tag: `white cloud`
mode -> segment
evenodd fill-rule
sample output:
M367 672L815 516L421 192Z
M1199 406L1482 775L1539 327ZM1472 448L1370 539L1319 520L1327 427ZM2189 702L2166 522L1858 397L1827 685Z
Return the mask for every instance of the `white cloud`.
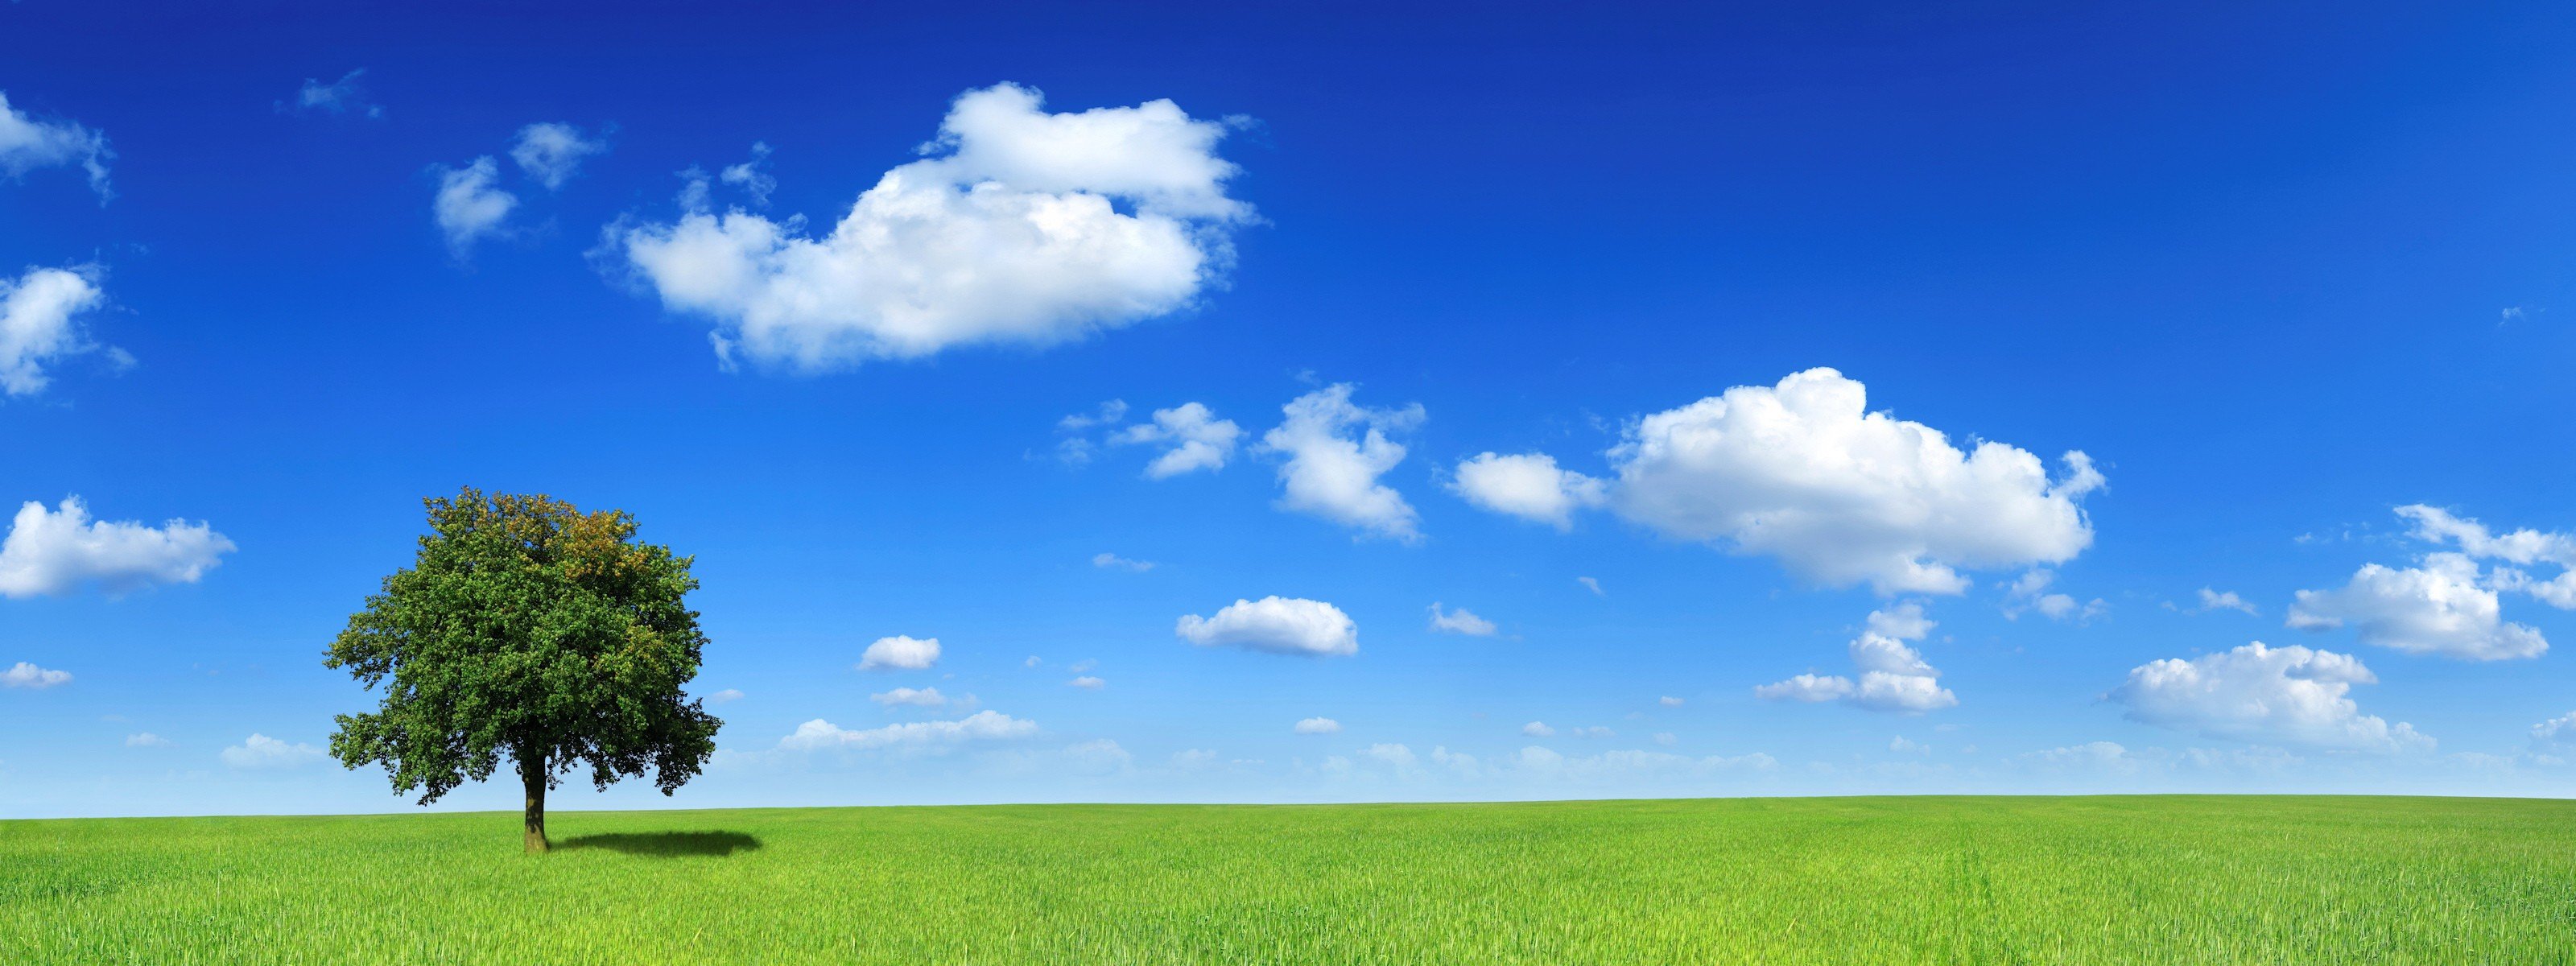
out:
M938 638L918 639L903 635L879 638L870 644L863 653L858 669L863 671L885 669L920 670L929 668L935 664L942 652Z
M1071 434L1058 442L1056 454L1058 460L1068 466L1082 466L1091 462L1097 446L1087 433L1094 427L1113 427L1123 421L1130 406L1124 400L1113 399L1100 404L1095 414L1068 414L1058 421L1057 428L1060 433Z
M2133 758L2125 747L2115 742L2095 741L2084 744L2047 749L2026 753L2020 756L2021 760L2045 766L2062 767L2118 768L2132 764Z
M1804 702L1821 702L1846 699L1854 695L1856 689L1851 679L1840 676L1821 676L1810 673L1803 673L1782 681L1756 687L1755 696L1769 700L1792 700Z
M1561 531L1571 528L1573 511L1603 504L1607 487L1602 480L1558 467L1553 457L1545 454L1500 455L1487 451L1458 463L1451 489L1479 508L1552 525Z
M1669 747L1677 744L1678 739L1675 734L1668 732L1659 732L1652 735L1652 739L1656 744Z
M1532 721L1522 726L1521 733L1527 736L1536 737L1553 737L1556 733L1555 729L1541 721Z
M1092 460L1095 447L1091 440L1081 437L1069 437L1059 441L1056 448L1056 459L1065 465L1075 467L1086 465Z
M1933 427L1867 411L1865 387L1828 368L1786 376L1774 387L1748 386L1641 419L1610 457L1620 477L1613 500L1623 514L1673 538L1728 542L1741 552L1774 554L1803 575L1838 587L1866 580L1881 592L1957 593L1968 583L1956 570L2063 562L2090 545L2092 531L2076 500L2104 483L2082 452L2067 453L2067 474L2052 482L2038 456L1999 442L1980 442L1964 453Z
M2499 560L2516 566L2497 568L2493 582L2498 588L2527 594L2558 609L2576 609L2576 534L2521 529L2497 536L2477 520L2456 517L2444 510L2419 504L2400 507L2395 512L2414 523L2413 536L2433 543L2457 543L2463 552L2477 558ZM2561 569L2554 578L2540 579L2518 568L2544 563Z
M815 372L871 360L917 358L955 346L985 344L1050 345L1190 307L1203 289L1219 283L1231 260L1230 229L1253 220L1251 207L1224 195L1224 184L1238 169L1213 153L1228 126L1190 117L1168 100L1064 114L1046 113L1037 91L1008 84L965 92L956 100L926 158L887 171L827 237L807 237L801 218L778 222L742 211L687 211L677 222L612 227L609 240L670 310L713 317L719 351Z
M2099 598L2081 604L2070 595L2045 591L2055 580L2055 572L2044 568L2036 568L2026 572L2007 587L2007 594L2001 610L2008 619L2017 620L2021 613L2033 611L2054 620L2073 620L2087 622L2106 613L2109 607L2108 602Z
M2220 610L2234 610L2250 615L2259 615L2259 609L2234 591L2219 592L2204 586L2197 592L2200 603L2197 612L2205 613Z
M15 180L36 169L77 165L86 172L91 187L103 203L114 195L108 184L108 163L115 157L103 134L68 120L46 120L11 107L4 92L0 92L0 173Z
M2550 759L2552 764L2558 764L2576 758L2576 712L2547 720L2533 726L2530 731L2532 753Z
M1108 552L1102 552L1092 557L1092 563L1096 568L1124 570L1139 573L1148 572L1156 566L1154 562L1124 558Z
M69 672L41 668L31 663L21 661L4 671L0 671L0 688L46 689L68 683L74 678Z
M1209 408L1199 402L1189 402L1177 407L1153 411L1152 422L1129 426L1109 438L1115 444L1168 444L1167 449L1147 466L1144 476L1158 480L1199 470L1218 471L1235 452L1242 430L1235 422L1215 418Z
M2563 570L2553 578L2544 580L2534 577L2518 568L2497 567L2491 580L2498 589L2527 594L2555 608L2563 610L2576 610L2576 568Z
M1429 629L1438 632L1454 633L1475 636L1491 636L1499 630L1495 624L1463 608L1445 612L1438 601L1430 606Z
M1889 750L1896 753L1929 754L1932 750L1929 745L1913 741L1902 736L1894 736L1889 744Z
M368 102L359 80L366 71L361 68L352 70L333 83L326 84L315 78L305 78L292 107L299 112L317 111L337 115L355 112L371 119L381 119L384 113L382 106ZM282 101L275 105L281 113L290 107Z
M1242 599L1219 610L1212 618L1186 614L1177 621L1176 634L1199 646L1231 646L1274 653L1316 656L1346 656L1358 652L1355 621L1328 602L1272 596L1256 601Z
M720 181L743 190L751 199L754 207L766 207L777 186L777 179L765 169L772 148L764 142L755 142L751 147L751 160L725 167L720 173Z
M1924 617L1920 604L1908 602L1869 614L1864 631L1849 644L1849 653L1860 678L1806 674L1755 688L1757 698L1811 702L1837 701L1870 710L1918 713L1956 706L1956 695L1938 684L1938 673L1905 641L1922 640L1936 624Z
M2534 765L2549 765L2554 768L2576 759L2576 714L2562 714L2539 724L2532 724L2532 743L2524 756Z
M1113 739L1095 739L1067 746L1063 752L1064 759L1076 772L1086 774L1106 774L1126 771L1132 766L1133 756Z
M439 174L439 187L433 202L434 221L443 233L452 256L461 261L468 257L479 239L501 235L503 223L518 203L517 197L497 187L498 166L491 156L481 156L462 168L434 167Z
M1311 717L1298 721L1292 728L1293 733L1303 735L1328 734L1337 733L1343 728L1335 719L1321 717Z
M92 269L29 268L16 281L0 278L0 390L11 396L28 396L42 391L51 381L44 367L62 358L97 348L84 337L75 319L104 302Z
M1067 682L1067 686L1089 690L1098 690L1105 687L1105 680L1099 677L1086 675L1075 677Z
M2538 531L2526 528L2498 535L2477 520L2458 517L2440 508L2417 504L2398 507L2394 512L2414 524L2413 537L2435 543L2456 543L2464 553L2478 558L2497 559L2516 564L2552 563L2564 566L2576 566L2576 537L2563 533Z
M2295 744L2325 748L2379 752L2431 750L2435 742L2403 722L2392 726L2380 717L2363 715L2348 694L2352 685L2375 683L2376 679L2357 657L2296 646L2271 648L2257 641L2230 651L2189 659L2163 659L2138 667L2106 698L2127 707L2127 717L2147 724L2188 731L2215 738Z
M918 689L907 687L898 687L887 692L870 694L870 700L886 707L906 706L927 707L941 707L949 704L949 699L935 687Z
M2056 620L2072 619L2080 622L2088 622L2108 612L2109 604L2099 597L2078 606L2073 598L2064 594L2048 594L2035 601L2035 608L2043 615Z
M1359 753L1364 756L1399 770L1405 770L1417 767L1418 758L1406 745L1391 743L1377 743Z
M254 733L241 745L231 746L220 750L219 757L226 765L239 769L286 769L324 760L327 756L323 750L308 744L287 742Z
M1577 583L1581 585L1597 596L1606 596L1606 592L1596 578L1585 576L1575 578Z
M971 742L1007 740L1032 736L1040 730L1034 722L987 710L953 721L904 722L866 730L846 730L820 718L806 722L779 743L781 748L797 750L841 749L856 750L893 749L935 751Z
M2342 589L2298 591L2286 623L2293 628L2317 631L2352 625L2362 642L2409 652L2475 660L2491 660L2539 657L2549 645L2535 628L2501 621L2497 592L2479 586L2479 566L2465 554L2443 552L2426 555L2421 568L2396 569L2366 563Z
M707 696L706 700L713 703L722 704L742 699L746 695L739 689L727 688L715 692Z
M1684 704L1685 700L1679 697L1669 696L1663 696L1658 699L1660 705L1667 707L1678 707Z
M2004 611L2008 619L2017 619L2018 615L2031 606L2054 580L2054 572L2044 568L2036 568L2026 572L2008 586Z
M1570 733L1573 737L1587 739L1601 739L1614 737L1615 733L1611 728L1604 726L1587 726L1574 728Z
M1481 765L1478 757L1468 754L1451 752L1444 746L1435 746L1430 757L1433 765L1467 777L1477 776L1481 771Z
M2106 483L2085 453L2070 451L2063 458L2065 472L2053 481L2037 455L1989 440L1962 452L1939 430L1868 409L1864 385L1822 367L1787 376L1773 386L1738 386L1714 397L1637 419L1608 456L1617 478L1606 485L1606 502L1619 514L1669 538L1721 544L1739 553L1772 555L1806 578L1837 587L1866 581L1881 593L1961 593L1970 583L1959 571L2061 563L2089 547L2093 530L2077 501Z
M39 502L23 503L4 542L0 542L0 596L15 598L63 594L85 585L96 585L110 593L122 593L155 583L193 583L219 564L221 555L236 549L234 543L205 524L174 519L157 528L134 522L91 521L85 504L78 497L68 497L51 513Z
M167 739L149 732L127 735L124 741L126 747L171 747L174 743Z
M1664 752L1637 750L1615 750L1592 756L1569 757L1544 747L1527 746L1509 761L1513 773L1520 777L1549 782L1587 782L1631 780L1645 778L1704 778L1719 775L1774 771L1778 763L1771 756L1758 752L1737 756L1711 756L1695 758Z
M2275 776L2306 761L2282 748L2261 746L2245 749L2190 748L2174 751L2161 748L2130 749L2112 741L2097 741L2024 753L2012 759L2015 766L2040 773L2077 773L2118 776L2198 774L2209 775Z
M546 122L527 125L520 130L510 152L511 158L526 175L551 191L559 190L563 184L576 175L582 160L608 151L607 139L587 137L579 127L561 123Z
M1058 420L1058 430L1068 432L1080 432L1094 427L1115 425L1123 421L1131 406L1123 400L1112 399L1099 404L1095 412L1090 414L1069 414Z
M1278 471L1284 492L1277 505L1283 509L1315 515L1359 529L1366 535L1384 536L1408 543L1420 540L1417 511L1396 491L1377 480L1403 460L1407 449L1386 434L1408 430L1424 421L1424 410L1418 403L1399 409L1378 409L1358 406L1349 401L1355 386L1342 382L1302 395L1283 407L1286 419L1263 437L1263 449L1288 456Z

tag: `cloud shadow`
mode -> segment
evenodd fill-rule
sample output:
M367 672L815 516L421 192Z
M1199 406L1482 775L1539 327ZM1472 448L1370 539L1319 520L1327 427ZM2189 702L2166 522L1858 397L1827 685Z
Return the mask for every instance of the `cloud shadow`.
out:
M663 857L707 856L722 857L738 852L757 850L763 845L758 838L745 833L725 831L704 831L700 832L614 833L569 837L552 843L552 848L559 850L586 849L605 849L631 855Z

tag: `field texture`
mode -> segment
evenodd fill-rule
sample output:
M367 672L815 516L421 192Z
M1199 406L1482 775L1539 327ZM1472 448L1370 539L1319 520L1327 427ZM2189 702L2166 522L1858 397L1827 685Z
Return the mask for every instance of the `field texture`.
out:
M1044 806L569 813L552 817L558 852L521 855L516 814L0 822L0 963L1365 963L2576 963L2576 802L2298 797L1940 798L1931 797L1366 806Z

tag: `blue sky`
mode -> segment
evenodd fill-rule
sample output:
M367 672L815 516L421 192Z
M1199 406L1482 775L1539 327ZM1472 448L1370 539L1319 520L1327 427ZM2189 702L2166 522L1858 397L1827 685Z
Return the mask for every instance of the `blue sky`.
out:
M1343 800L1942 791L2315 790L2560 795L2576 789L2571 477L2576 240L2576 15L2552 6L2065 10L2043 5L1598 11L1206 8L693 11L659 5L434 14L283 5L224 15L26 0L0 8L0 334L0 496L16 511L0 572L0 815L397 810L383 778L309 753L373 698L319 656L380 577L408 563L424 497L478 485L633 511L646 537L696 557L720 757L673 800L641 787L565 792L557 808L1029 800ZM858 668L873 641L937 639L929 666ZM515 808L514 789L466 787L439 807Z

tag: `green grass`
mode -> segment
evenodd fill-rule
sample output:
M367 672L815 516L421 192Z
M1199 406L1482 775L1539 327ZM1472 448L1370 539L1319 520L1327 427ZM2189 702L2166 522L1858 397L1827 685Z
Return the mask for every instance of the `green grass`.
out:
M2576 802L2358 797L1910 797L1363 806L1033 806L571 813L553 816L556 853L521 855L516 815L0 821L0 962L966 963L2545 963L2576 963Z

